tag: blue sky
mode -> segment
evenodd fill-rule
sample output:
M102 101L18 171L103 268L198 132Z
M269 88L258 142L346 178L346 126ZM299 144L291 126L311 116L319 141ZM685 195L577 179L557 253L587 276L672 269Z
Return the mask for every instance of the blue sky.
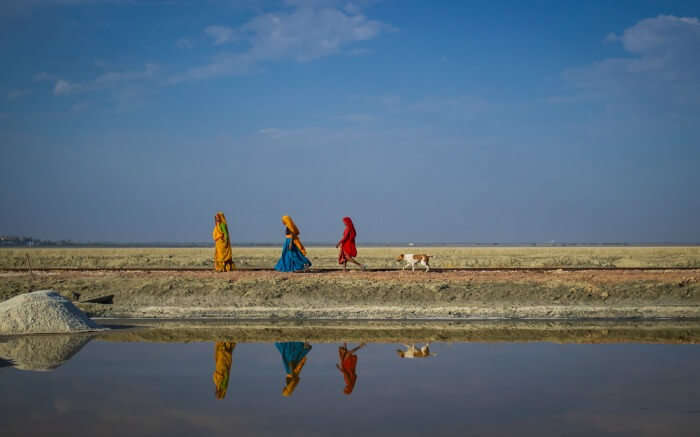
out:
M700 242L700 171L700 3L693 1L482 1L467 2L383 1L227 1L11 0L0 3L0 52L6 68L0 69L0 234L22 234L42 238L87 241L208 241L215 211L226 212L234 241L276 241L282 238L281 214L293 215L306 241L333 241L341 235L343 215L352 216L361 242L411 241L436 242Z

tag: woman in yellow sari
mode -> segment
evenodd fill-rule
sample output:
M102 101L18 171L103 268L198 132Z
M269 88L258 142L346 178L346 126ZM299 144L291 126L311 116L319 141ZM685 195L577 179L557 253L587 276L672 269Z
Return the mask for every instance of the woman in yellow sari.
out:
M213 380L215 387L215 393L216 399L222 399L225 397L229 381L230 371L232 363L232 353L235 348L236 344L235 342L216 342L215 347L215 369L213 375Z
M215 243L214 264L216 271L232 271L235 267L232 260L232 252L226 218L222 212L218 212L215 216L215 225L212 233L212 237Z

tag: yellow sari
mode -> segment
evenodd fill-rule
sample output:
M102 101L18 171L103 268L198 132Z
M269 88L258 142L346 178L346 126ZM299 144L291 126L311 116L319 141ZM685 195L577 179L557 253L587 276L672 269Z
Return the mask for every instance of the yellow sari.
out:
M233 270L235 266L232 261L232 252L226 219L222 212L218 212L217 215L220 219L220 223L215 225L212 233L212 237L215 243L214 266L216 271L228 271Z
M217 399L222 399L225 397L229 381L230 371L232 363L232 353L236 345L236 342L217 342L215 345L215 369L213 375L213 380L215 387L215 394Z

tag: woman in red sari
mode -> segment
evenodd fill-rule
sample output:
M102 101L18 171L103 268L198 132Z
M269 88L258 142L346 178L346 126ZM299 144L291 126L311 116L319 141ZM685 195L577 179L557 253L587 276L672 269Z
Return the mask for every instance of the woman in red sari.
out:
M357 234L352 221L349 217L344 217L343 220L345 227L344 233L342 239L337 243L336 248L339 248L339 254L338 263L344 266L344 270L347 270L347 262L351 262L359 266L364 270L366 267L355 260L357 253L357 249L355 243L355 239Z
M335 365L343 375L345 383L344 392L347 395L351 395L357 380L356 367L358 358L354 353L366 345L363 343L351 350L347 350L347 343L345 343L339 347L339 364Z

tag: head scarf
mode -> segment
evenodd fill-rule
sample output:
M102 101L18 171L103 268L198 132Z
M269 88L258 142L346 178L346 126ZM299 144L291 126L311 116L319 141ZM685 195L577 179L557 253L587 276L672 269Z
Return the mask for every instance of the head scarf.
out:
M346 226L346 227L350 229L351 233L351 238L357 237L356 236L357 234L353 223L350 217L343 217L343 219L342 219Z
M286 385L283 389L282 394L286 397L291 396L293 392L297 386L300 380L299 375L306 362L307 358L303 357L293 370L291 374L287 375L286 381Z
M291 217L287 215L283 216L282 217L282 222L287 228L290 231L297 237L300 233L297 227Z
M283 396L287 397L291 396L293 392L297 386L300 380L300 378L296 375L294 375L287 378L287 383L283 389L282 394Z
M227 242L230 241L229 235L226 218L225 217L223 213L224 212L217 212L216 216L220 219L219 228L220 230L224 235Z
M292 233L290 237L290 235L287 236L292 238L293 242L297 247L302 254L306 256L307 253L305 248L297 236L300 234L299 230L290 216L284 215L286 216L282 216L282 222L286 227L288 231Z

